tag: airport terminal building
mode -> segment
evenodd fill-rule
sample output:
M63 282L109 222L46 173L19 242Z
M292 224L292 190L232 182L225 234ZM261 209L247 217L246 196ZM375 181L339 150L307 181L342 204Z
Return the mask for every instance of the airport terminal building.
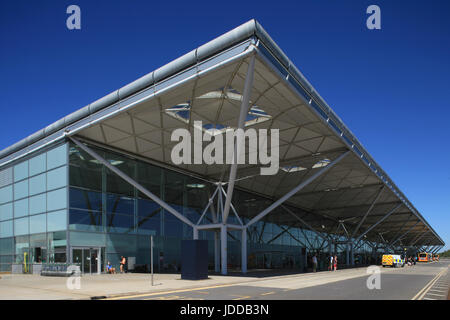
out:
M307 271L310 255L316 253L324 264L328 254L336 253L340 264L347 266L372 263L381 252L436 251L445 244L439 236L266 32L257 21L252 20L160 68L63 118L0 152L0 272L36 272L42 264L80 264L84 273L102 273L107 260L117 267L121 255L127 257L136 270L147 270L150 263L150 235L154 237L154 267L157 272L175 272L180 270L181 239L208 239L210 270L225 273L236 270L280 268ZM225 133L227 129L279 129L279 171L273 175L261 175L262 164L193 163L173 164L170 154L177 143L170 138L177 128L187 129L194 136L196 131L214 137ZM252 151L245 149L246 158Z

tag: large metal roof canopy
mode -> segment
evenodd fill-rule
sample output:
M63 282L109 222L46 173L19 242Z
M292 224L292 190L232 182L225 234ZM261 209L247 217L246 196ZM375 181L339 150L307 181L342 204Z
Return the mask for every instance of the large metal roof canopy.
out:
M248 22L112 93L67 116L14 145L0 152L0 167L58 140L71 137L132 154L176 169L212 182L228 182L232 165L188 165L174 166L170 156L172 148L177 142L171 142L171 131L181 127L194 131L194 121L202 121L203 130L221 130L238 127L240 112L245 96L248 73L252 69L253 79L248 98L249 110L244 123L245 128L267 129L278 128L280 133L280 169L276 175L259 175L261 165L238 165L234 187L259 194L271 201L278 200L304 181L312 180L266 216L277 215L277 220L287 224L293 223L332 234L340 227L350 237L357 240L365 239L376 242L385 241L390 244L444 246L442 240L349 130L264 30L254 19ZM252 220L256 216L246 216L238 202L234 206L241 216ZM310 179L327 166L331 166L315 180ZM255 203L263 211L268 203Z

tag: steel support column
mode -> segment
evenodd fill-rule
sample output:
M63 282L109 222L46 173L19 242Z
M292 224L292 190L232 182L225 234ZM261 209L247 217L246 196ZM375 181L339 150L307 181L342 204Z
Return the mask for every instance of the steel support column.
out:
M390 244L388 245L392 246L396 243L412 230L420 221L418 222L411 227L404 233L400 236L394 241Z
M223 224L222 223L220 231L221 233L221 242L220 240L221 246L221 272L223 275L227 275L227 226Z
M380 189L374 200L371 204L369 208L363 217L354 230L352 234L351 238L354 238L356 235L359 229L367 217L370 213L374 206L378 201L385 187L384 184Z
M241 245L241 269L242 273L247 273L247 230L245 227L243 230L242 228Z
M214 231L214 242L215 266L215 272L220 272L220 252L221 248L220 243L220 234L218 231Z
M359 242L361 238L372 230L385 220L397 210L403 205L403 203L399 203L395 208L390 211L377 222L368 229L363 233L354 241L355 243Z
M349 154L350 151L346 151L333 161L325 167L320 170L294 188L285 195L273 203L268 207L261 212L247 223L246 226L247 227L262 219L265 216L283 203L299 191L316 179L322 175L342 160L345 156Z
M237 129L243 130L245 125L246 118L249 110L250 104L251 88L252 90L255 59L255 55L251 55L244 86L243 96L241 104L240 112ZM240 143L239 141L235 141L234 145L234 149L233 156L234 160L231 165L230 172L229 180L227 188L227 195L223 212L223 223L227 222L231 202L233 194L234 186L236 178L237 170L238 160L240 156L241 152L245 152L245 143Z

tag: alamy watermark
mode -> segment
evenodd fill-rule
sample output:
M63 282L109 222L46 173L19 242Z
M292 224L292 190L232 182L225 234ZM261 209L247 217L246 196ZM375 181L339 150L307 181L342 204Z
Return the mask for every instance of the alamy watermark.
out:
M69 277L66 282L66 287L70 290L80 290L81 288L81 274L80 267L78 266L72 265L67 267L67 272L72 273Z
M202 130L203 126L201 121L194 121L193 138L189 129L179 128L173 131L171 135L171 141L179 141L172 149L171 154L171 161L176 165L187 164L205 164L209 165L216 164L256 164L267 165L267 167L260 167L260 175L275 175L279 169L279 129L270 129L270 136L268 129L258 129L250 128L245 130L241 129L227 129L222 131L212 130ZM248 158L246 163L246 141L248 141ZM204 142L209 142L204 149ZM270 137L270 154L268 143Z
M367 268L366 273L371 275L367 278L366 285L369 290L371 290L375 289L380 290L381 288L381 270L379 266L372 265Z
M379 6L375 5L371 5L367 8L366 13L371 15L366 19L366 25L369 30L373 30L375 29L380 30L381 28L381 10Z
M77 5L71 5L67 7L66 12L66 13L71 15L69 16L68 16L66 21L66 25L69 30L80 30L81 28L81 10L79 6Z

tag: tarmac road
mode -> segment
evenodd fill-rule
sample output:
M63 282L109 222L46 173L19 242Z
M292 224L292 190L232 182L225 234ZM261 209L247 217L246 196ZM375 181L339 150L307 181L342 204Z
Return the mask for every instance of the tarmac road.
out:
M114 299L173 300L263 300L267 299L274 300L336 300L409 300L413 299L422 300L446 300L450 282L449 261L442 261L401 268L379 268L380 274L380 288L368 289L367 284L369 275L366 268L350 269L333 272L322 272L310 274L293 275L235 284L196 288L130 296L114 297ZM376 284L373 280L371 283Z

